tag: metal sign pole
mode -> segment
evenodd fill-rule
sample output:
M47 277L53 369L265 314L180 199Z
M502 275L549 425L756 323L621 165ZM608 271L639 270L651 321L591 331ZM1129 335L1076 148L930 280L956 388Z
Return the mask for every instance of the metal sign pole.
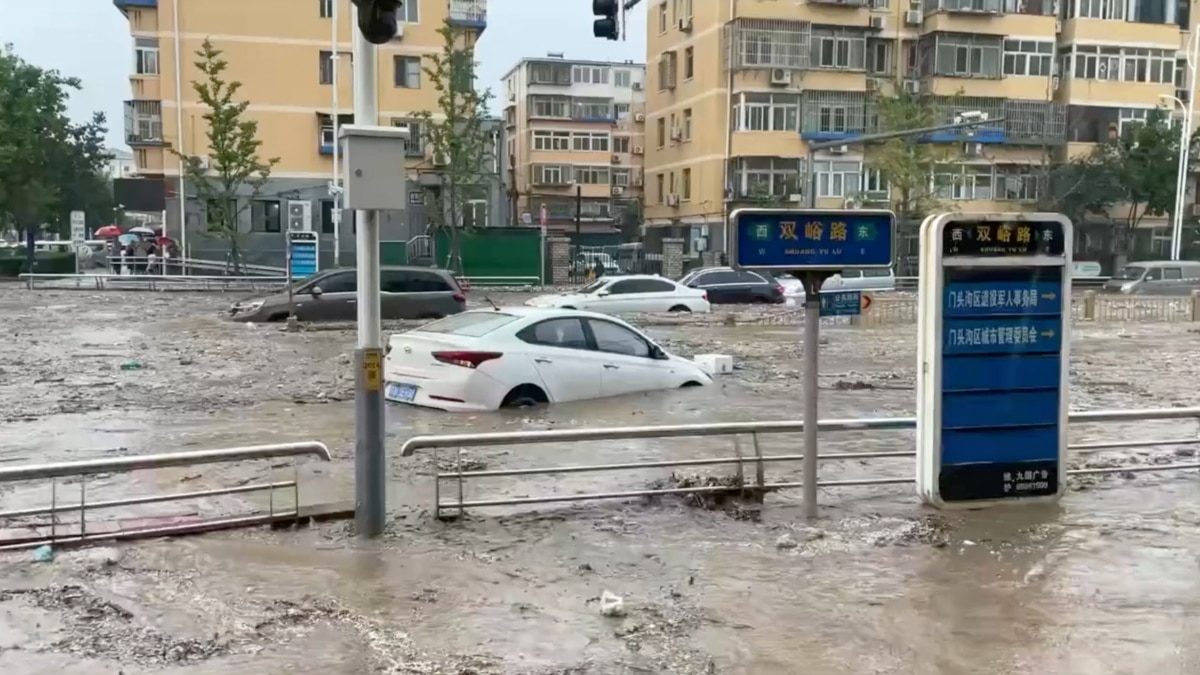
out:
M894 254L895 216L890 211L872 210L771 209L737 209L730 214L727 247L730 254L730 265L736 269L757 269L787 271L796 275L805 287L803 454L803 495L806 518L819 516L818 490L819 358L820 319L823 314L834 316L859 316L868 305L870 298L856 292L841 292L821 295L821 287L828 277L847 267L884 269L891 268Z

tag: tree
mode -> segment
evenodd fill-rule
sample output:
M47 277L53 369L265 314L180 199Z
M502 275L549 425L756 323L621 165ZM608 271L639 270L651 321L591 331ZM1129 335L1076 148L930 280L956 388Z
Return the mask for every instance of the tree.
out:
M952 144L934 144L915 137L893 139L868 147L866 163L868 168L879 171L891 186L890 205L900 222L919 222L932 212L947 210L951 207L938 198L932 178L939 168L957 161L961 154ZM897 85L892 95L877 94L873 99L881 133L904 131L936 126L939 121L932 97L907 93Z
M101 171L111 157L104 148L105 120L98 112L89 123L75 125L66 116L66 104L70 90L80 88L79 80L33 66L16 55L10 45L0 50L0 178L0 224L11 223L31 234L43 223L57 225L61 234L67 234L69 210L89 210L93 224L104 211L104 192ZM83 209L94 204L97 210Z
M1087 155L1056 163L1049 159L1034 168L1038 189L1036 207L1038 211L1062 213L1076 223L1082 224L1091 215L1107 216L1115 204L1120 201L1124 190L1119 179L1107 166L1094 161Z
M431 239L436 242L438 229L448 230L450 247L447 266L452 271L462 274L460 230L470 225L464 223L465 206L470 200L487 199L488 190L499 177L491 170L496 151L488 113L491 96L490 90L476 88L474 50L468 32L457 29L447 20L438 31L443 40L441 53L426 56L428 63L423 69L438 94L436 110L418 112L424 139L431 151L441 182L437 189L431 191Z
M1094 173L1108 172L1114 185L1124 189L1119 193L1129 208L1125 218L1125 227L1131 231L1147 216L1172 215L1176 193L1176 179L1180 153L1179 134L1166 110L1156 108L1150 111L1145 122L1131 124L1119 136L1097 146L1086 162ZM1194 154L1198 140L1194 135L1191 140Z
M221 52L206 38L196 53L195 65L204 77L191 83L200 101L208 109L202 116L207 123L206 135L208 148L207 156L181 154L177 148L172 151L184 161L184 176L191 184L195 195L205 206L207 213L207 232L210 237L226 243L230 262L235 273L240 271L242 260L240 218L254 198L260 195L279 158L260 160L259 153L262 143L258 138L258 123L244 117L250 102L236 100L242 83L223 79L228 63Z

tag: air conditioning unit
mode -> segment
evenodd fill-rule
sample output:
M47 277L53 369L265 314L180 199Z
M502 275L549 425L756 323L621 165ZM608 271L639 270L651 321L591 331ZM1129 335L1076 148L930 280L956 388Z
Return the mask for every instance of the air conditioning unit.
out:
M670 137L672 141L681 141L683 136L682 129L678 127L673 127L671 130Z
M1060 77L1056 75L1051 77L1051 85L1052 91L1058 91L1060 84Z
M920 81L913 79L908 79L903 81L903 89L906 94L915 95L920 93Z
M631 88L635 91L641 91L643 88L643 83L639 81L634 81L636 82L632 82Z
M846 154L849 150L848 145L843 145L839 146L828 148L828 153L835 155L842 155Z
M770 83L773 85L790 85L792 81L791 72L786 69L780 68L771 69L770 76Z
M804 200L804 196L801 194L791 194L787 196L787 201L791 203L802 203Z
M206 155L199 155L195 156L196 162L199 169L207 171L211 168L210 158Z
M449 157L444 153L433 152L430 157L433 165L437 167L443 167L449 165Z
M632 146L632 155L644 155L644 150L643 146Z
M289 200L287 203L287 222L289 231L312 231L312 203L308 201L298 200Z
M612 196L622 196L624 193L624 187L618 186L613 186L611 192Z
M876 30L883 30L886 26L886 16L874 16L870 18L870 28Z
M645 123L645 114L641 113L634 114L634 119L635 123Z
M964 155L971 157L978 157L983 155L983 143L969 142L964 144Z
M1056 34L1061 34L1063 29L1063 22L1061 18L1056 18L1055 29Z
M921 26L923 23L923 13L918 10L909 10L905 12L905 24L908 26Z
M678 195L674 194L668 194L666 197L666 206L677 207L679 204L679 199Z
M875 92L879 91L880 87L880 81L874 78L867 78L865 85L866 91L871 92Z
M613 164L620 164L621 162L621 158L620 154L613 154L611 158L612 165Z
M692 32L693 22L691 17L686 17L678 20L678 29L683 32Z
M636 187L640 187L643 185L643 181L641 175L633 175L630 179L631 186Z

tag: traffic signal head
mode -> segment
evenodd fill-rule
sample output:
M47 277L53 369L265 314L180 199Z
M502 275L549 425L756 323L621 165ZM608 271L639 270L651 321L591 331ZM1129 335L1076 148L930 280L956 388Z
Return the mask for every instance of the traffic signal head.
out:
M597 17L594 22L594 37L615 41L619 39L620 27L618 18L619 8L618 0L593 0L593 12Z
M361 33L368 42L378 45L389 43L398 33L397 14L402 5L402 0L352 0L358 11L358 26Z

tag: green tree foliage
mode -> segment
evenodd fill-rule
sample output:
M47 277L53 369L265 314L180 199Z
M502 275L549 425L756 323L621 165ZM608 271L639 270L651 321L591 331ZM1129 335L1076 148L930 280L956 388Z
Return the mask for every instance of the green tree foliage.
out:
M1134 228L1147 216L1163 216L1173 212L1176 190L1176 176L1181 149L1178 130L1165 109L1157 108L1149 112L1146 122L1128 125L1123 134L1099 145L1085 163L1093 172L1106 174L1108 182L1115 188L1120 189L1121 201L1131 206L1125 220L1127 228ZM1191 156L1195 157L1197 142L1193 135Z
M25 229L48 224L64 235L69 231L69 211L84 210L89 216L89 224L95 226L110 223L113 217L111 192L102 169L111 157L104 148L103 139L107 132L104 115L97 113L85 124L73 124L65 114L69 92L80 88L79 80L37 67L22 60L9 45L0 51L0 227L7 225Z
M1038 184L1038 196L1036 207L1038 211L1062 213L1076 223L1083 223L1089 215L1106 216L1115 205L1122 200L1124 188L1117 176L1104 165L1095 161L1093 157L1085 155L1066 162L1054 163L1048 159L1034 169Z
M962 156L958 145L922 142L916 137L894 139L870 146L867 151L866 166L881 172L891 186L891 207L901 222L919 221L932 212L949 210L950 206L938 198L934 189L932 178L939 168L956 161ZM878 116L880 133L899 132L935 126L940 123L932 96L908 94L896 85L894 94L877 94L872 101Z
M464 217L467 203L473 200L488 200L489 188L499 179L492 169L496 152L489 117L490 90L477 88L473 43L470 31L458 30L448 20L438 31L442 38L442 52L426 56L427 64L423 69L438 94L436 110L419 112L424 141L431 151L434 168L441 179L439 188L430 192L432 199L427 200L433 237L436 242L436 229L448 228L450 246L447 267L457 273L462 273L460 229L470 225Z
M191 83L199 100L207 110L202 116L206 123L207 155L175 153L183 160L185 177L194 195L205 205L207 213L207 233L212 238L226 243L230 262L235 272L240 270L242 259L240 217L250 206L250 202L261 193L279 159L259 160L259 153L262 143L258 138L258 123L245 117L249 102L236 99L242 83L224 79L229 64L207 38L197 51L195 65L204 77Z

